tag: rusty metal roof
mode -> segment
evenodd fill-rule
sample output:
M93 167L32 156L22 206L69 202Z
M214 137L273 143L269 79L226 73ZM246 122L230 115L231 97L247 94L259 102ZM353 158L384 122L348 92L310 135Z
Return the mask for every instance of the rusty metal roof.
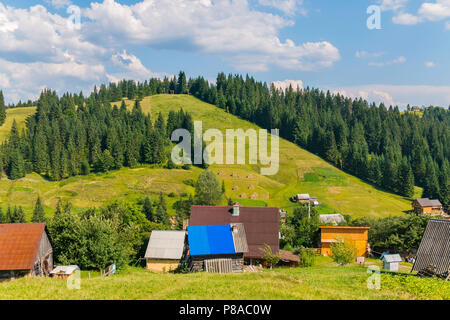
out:
M222 225L227 224L242 223L244 226L248 247L248 252L244 253L244 257L249 258L261 259L264 255L260 249L266 244L270 246L273 253L279 253L279 208L275 207L252 207L240 206L239 215L233 217L233 206L191 206L190 225L194 226L199 225Z
M37 257L41 240L46 228L44 223L32 223L28 224L0 224L0 270L31 270L34 266L35 261Z

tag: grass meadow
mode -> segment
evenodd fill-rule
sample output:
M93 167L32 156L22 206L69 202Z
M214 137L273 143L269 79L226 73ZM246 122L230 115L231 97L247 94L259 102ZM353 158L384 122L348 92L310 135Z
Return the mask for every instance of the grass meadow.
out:
M256 273L230 274L212 274L208 273L184 274L158 274L139 268L130 267L109 278L99 278L97 273L92 273L89 280L86 271L82 273L81 290L68 290L66 284L66 280L47 278L26 278L0 283L0 300L19 299L36 300L58 299L117 300L190 300L282 300L359 300L438 299L450 299L450 283L440 280L419 278L409 272L411 265L403 262L399 274L385 272L381 273L381 286L379 290L367 288L367 280L372 275L367 272L367 267L360 266L355 263L347 266L337 266L329 257L317 257L316 265L308 268L278 268ZM367 265L380 265L380 261L369 259Z

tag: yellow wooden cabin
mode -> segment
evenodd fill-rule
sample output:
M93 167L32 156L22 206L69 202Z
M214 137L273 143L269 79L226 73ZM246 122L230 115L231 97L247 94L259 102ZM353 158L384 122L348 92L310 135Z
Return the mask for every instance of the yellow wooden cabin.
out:
M338 226L320 226L321 234L321 255L326 256L330 256L332 255L330 247L331 243L336 242L338 238L341 238L345 243L349 243L354 246L357 250L357 256L367 256L368 235L369 227L360 227Z

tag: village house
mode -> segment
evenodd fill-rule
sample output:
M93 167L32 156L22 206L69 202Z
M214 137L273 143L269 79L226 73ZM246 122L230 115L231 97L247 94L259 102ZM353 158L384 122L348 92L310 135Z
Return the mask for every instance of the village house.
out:
M439 200L431 200L427 198L421 198L413 201L412 205L413 207L414 213L419 214L440 215L443 214L443 207Z
M11 279L26 276L48 276L53 268L53 250L45 223L31 223L29 224L0 224L0 280Z
M236 224L218 225L188 226L188 232L189 254L188 263L188 267L191 271L196 272L203 271L215 273L238 273L243 272L244 258L244 253L248 252L248 248L244 226L240 223L234 223Z
M146 262L146 269L156 272L162 272L175 270L179 267L180 262L184 255L186 242L186 231L153 231L150 237L145 256Z
M279 251L279 225L280 221L279 214L279 208L275 207L245 207L237 203L232 206L191 206L190 226L221 225L235 223L242 223L244 226L249 251L244 253L245 260L252 264L263 260L264 253L261 250L266 244L270 246L273 253L278 255Z
M345 217L340 214L321 214L323 215L319 215L319 218L322 223L327 224L332 224L337 226L339 224L343 222L345 222Z
M80 268L76 265L72 265L68 266L58 266L50 272L50 275L54 278L62 279L66 279L74 275L76 271L80 271Z
M291 198L291 201L304 204L310 203L314 206L318 206L320 204L317 197L310 196L309 194L297 194Z
M332 255L330 247L331 243L337 242L340 237L345 243L350 244L356 248L358 257L364 257L367 255L368 241L368 233L369 227L359 227L337 226L320 226L321 236L321 255L326 256L330 256Z

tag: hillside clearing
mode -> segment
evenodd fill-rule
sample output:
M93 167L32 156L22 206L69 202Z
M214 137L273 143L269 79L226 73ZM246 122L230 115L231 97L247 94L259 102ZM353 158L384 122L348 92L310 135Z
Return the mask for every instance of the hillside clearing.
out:
M259 165L214 165L210 167L220 181L225 180L226 195L247 205L262 205L277 206L287 209L297 206L288 200L293 195L299 193L307 193L318 198L322 204L318 209L320 213L328 213L339 212L345 214L362 215L380 217L402 214L411 208L410 200L381 190L335 168L320 158L285 140L280 139L280 170L276 176L261 176ZM193 193L194 189L183 182L189 179L196 180L202 169L193 167L189 170L169 170L147 166L134 169L125 168L105 174L92 174L88 176L73 177L59 182L49 181L33 173L17 181L11 181L4 178L0 181L0 202L23 206L29 216L37 196L41 195L48 212L55 207L59 198L71 201L76 210L99 206L104 203L119 199L133 199L148 195L157 195L162 190L166 195L172 192L178 196L182 192ZM187 95L158 95L146 98L140 103L144 112L150 112L154 121L160 111L166 118L170 110L177 111L181 108L190 113L194 120L203 120L203 129L216 128L221 130L237 128L248 129L260 129L255 125L240 119L214 106ZM14 118L22 127L26 117L34 112L34 108L9 109L7 121L0 129L4 137ZM168 198L169 214L174 212L169 206L178 198ZM126 101L128 107L132 109L133 101Z

